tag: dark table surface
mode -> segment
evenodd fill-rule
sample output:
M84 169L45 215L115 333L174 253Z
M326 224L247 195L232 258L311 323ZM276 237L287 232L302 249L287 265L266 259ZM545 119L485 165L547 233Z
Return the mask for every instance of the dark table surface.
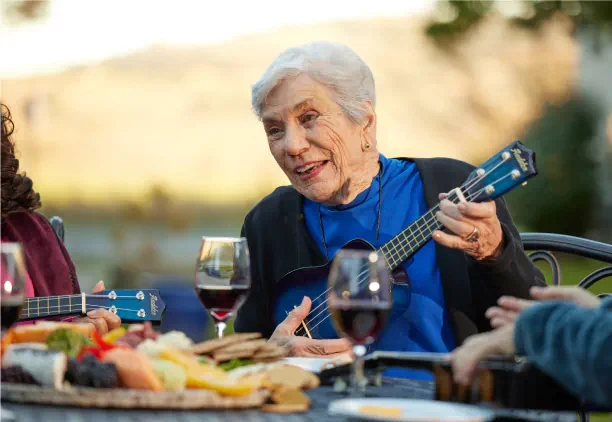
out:
M284 414L266 413L256 409L251 410L203 411L151 411L144 409L131 410L115 409L98 409L33 405L29 404L18 404L2 401L2 407L13 412L16 422L84 422L111 421L117 422L146 421L190 422L201 421L237 421L252 422L275 421L318 421L347 421L347 418L328 415L328 406L331 401L347 397L347 393L335 393L331 387L323 386L318 389L307 391L312 400L311 409L306 413ZM384 380L382 387L368 387L368 397L387 397L421 399L433 399L433 383L425 381L396 380ZM561 422L576 422L576 414L571 412L547 412L503 409L499 411L499 420L523 420Z

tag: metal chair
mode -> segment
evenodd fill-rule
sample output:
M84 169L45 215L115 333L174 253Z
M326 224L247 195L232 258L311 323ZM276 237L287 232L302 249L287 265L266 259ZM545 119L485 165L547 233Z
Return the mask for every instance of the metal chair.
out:
M565 253L570 255L597 260L608 264L612 264L612 245L579 237L550 233L521 233L521 237L525 251L533 251L528 255L532 262L543 261L548 263L552 272L552 284L557 286L562 284L562 272L561 267L553 252ZM608 265L594 271L579 282L577 286L587 289L606 277L612 277L612 265ZM589 422L590 417L588 412L579 412L578 415L581 422ZM605 293L598 296L600 297L611 296Z
M61 240L63 244L65 240L65 233L63 220L58 216L53 216L53 217L49 219L49 221L54 231L60 240Z

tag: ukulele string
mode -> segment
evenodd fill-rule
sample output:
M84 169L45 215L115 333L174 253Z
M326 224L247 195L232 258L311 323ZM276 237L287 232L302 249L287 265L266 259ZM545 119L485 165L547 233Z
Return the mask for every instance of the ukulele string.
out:
M71 295L44 296L27 298L24 298L32 302L47 300L53 300L65 298L80 298L84 296L81 294L73 294ZM108 295L90 294L86 294L85 297L88 298L94 298L109 299ZM115 299L136 299L141 300L135 296L116 296Z
M328 288L328 289L312 300L312 302L314 302L319 299L327 293L331 288ZM324 302L323 302L313 309L310 310L309 315L315 311L320 307L324 305ZM448 194L447 200L448 199L454 201L455 198L451 198L453 194L456 194L454 190ZM429 212L433 211L439 208L439 204L436 204ZM411 223L410 227L415 224L418 220L414 221L416 222ZM430 220L425 223L428 227L428 223L432 220Z
M320 308L326 305L328 299L326 299L310 311L307 318L311 322L324 313L328 309L326 308L321 310L311 318L308 318L310 314L316 311ZM358 284L360 284L366 280L360 280L361 277L365 275L367 278L367 269L358 274L357 279L358 277ZM312 301L313 302L319 299L323 296L327 294L332 288L330 287ZM300 330L305 330L303 326L300 326L296 332L296 334L303 334L298 331ZM425 222L428 229L429 227L429 223L433 220L429 220ZM432 210L436 210L440 205L436 205ZM310 328L312 331L318 324ZM446 199L450 198L450 193L449 195ZM455 198L451 199L454 200Z
M83 306L80 304L76 304L72 305L58 305L46 307L42 308L43 312L45 309L48 313L52 310L55 312L62 312L65 310L69 312L76 308L79 309ZM90 307L95 309L102 308L108 310L111 308L103 305L85 304L86 308ZM138 312L139 310L130 309L124 308L116 308L114 309L129 312ZM40 314L40 308L38 312Z
M468 191L472 187L484 177L496 169L500 165L504 163L503 162L497 165L481 176L476 178L467 184L470 186L464 186ZM472 201L479 197L486 188L482 188L473 195L469 200ZM327 315L315 325L310 328L310 331L312 331L331 316ZM326 311L328 307L326 307L310 319L310 323ZM319 305L309 312L309 315L316 310L327 303L328 299L322 301ZM360 280L361 275L367 275L367 269L358 275L358 284L364 283L363 282L368 279ZM512 174L509 173L490 184L495 185L503 180ZM429 229L429 224L433 221L437 221L435 215L433 218L425 222L425 226ZM316 300L331 290L331 287L314 299ZM450 199L455 190L453 190L448 195L446 199ZM300 326L296 332L299 336L299 330L304 330L304 326ZM439 203L431 209L432 211L439 208ZM425 239L429 240L431 233ZM462 184L460 189L465 188ZM453 203L456 198L452 198Z

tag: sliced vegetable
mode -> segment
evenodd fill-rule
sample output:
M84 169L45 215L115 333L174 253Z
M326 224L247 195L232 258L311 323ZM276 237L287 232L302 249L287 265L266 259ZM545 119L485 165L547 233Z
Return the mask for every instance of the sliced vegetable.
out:
M79 353L82 347L92 345L92 343L90 339L84 335L69 329L61 328L52 332L47 338L45 342L49 349L64 352L69 357L76 357Z
M218 365L218 367L224 369L225 371L229 371L240 367L247 366L253 364L252 360L240 358L236 358Z
M102 337L97 330L94 330L93 335L93 339L100 349L105 350L110 350L114 348L119 347L105 341Z
M102 359L104 355L104 351L101 349L95 346L89 346L85 347L82 347L77 357L77 360L82 361L87 355L91 355L100 360Z
M125 334L127 330L123 327L119 327L109 332L102 337L102 338L106 343L111 344L113 343L119 338Z

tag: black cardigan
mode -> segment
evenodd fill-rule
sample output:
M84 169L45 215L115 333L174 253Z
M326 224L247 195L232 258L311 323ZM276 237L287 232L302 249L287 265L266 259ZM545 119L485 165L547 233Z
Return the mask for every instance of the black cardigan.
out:
M233 329L238 332L259 332L268 338L274 330L271 305L274 286L286 273L302 267L323 265L327 260L307 231L302 210L303 196L289 185L278 188L259 202L246 216L241 233L247 240L250 253L252 280L251 292L236 316ZM525 254L518 231L514 224L503 199L496 200L497 214L502 226L505 245L501 256L494 261L477 261L459 250L444 247L436 243L436 252L446 303L457 345L461 344L470 335L492 329L484 313L489 307L494 306L501 295L509 295L522 298L529 298L529 288L533 286L545 286L544 276ZM436 206L439 192L447 192L461 185L475 167L464 162L447 158L428 158L422 159L398 158L415 162L423 183L425 199L428 208Z

